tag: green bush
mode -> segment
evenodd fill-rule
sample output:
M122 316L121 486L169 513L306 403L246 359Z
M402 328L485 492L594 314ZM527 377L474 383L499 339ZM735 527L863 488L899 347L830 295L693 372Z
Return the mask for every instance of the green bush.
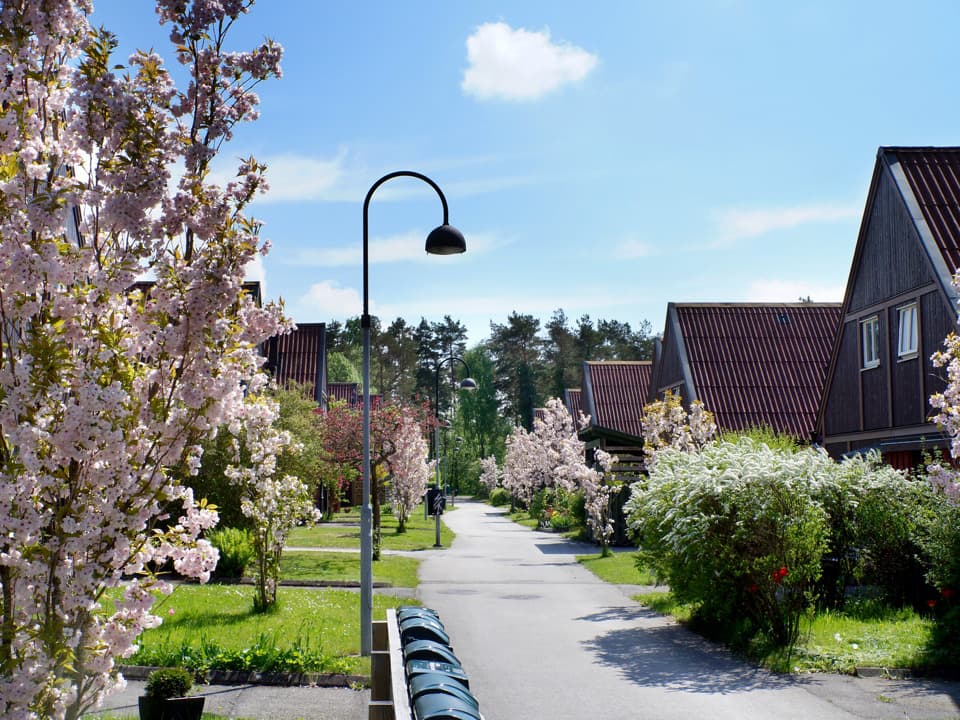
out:
M215 576L221 578L242 578L246 568L253 558L255 554L252 537L250 531L244 528L236 528L226 527L214 530L208 536L209 541L219 550L220 557L215 570Z
M186 696L193 685L193 675L187 670L181 667L164 667L151 672L147 679L145 687L145 694L149 697L163 699Z
M678 601L695 605L694 618L705 626L732 631L731 642L745 642L760 633L779 646L793 643L798 635L800 617L811 602L814 585L820 574L820 561L827 548L828 516L815 497L815 480L830 473L832 462L825 453L812 450L797 451L775 450L749 437L734 442L720 441L706 445L700 452L686 453L670 449L661 451L646 483L636 483L626 507L630 526L639 539L641 560L669 584Z
M578 526L577 525L576 519L566 511L558 511L552 513L549 519L550 528L557 532L567 532Z
M489 502L492 506L497 507L509 505L511 501L510 493L505 488L497 487L490 491Z

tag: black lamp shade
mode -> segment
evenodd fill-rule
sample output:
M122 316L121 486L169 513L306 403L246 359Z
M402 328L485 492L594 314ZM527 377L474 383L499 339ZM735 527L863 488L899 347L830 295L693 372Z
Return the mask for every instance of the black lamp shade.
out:
M445 255L464 253L466 250L466 245L464 237L461 232L449 224L445 224L438 227L431 231L426 240L425 249L428 254Z
M460 389L472 391L478 389L478 383L472 378L467 377L460 382Z

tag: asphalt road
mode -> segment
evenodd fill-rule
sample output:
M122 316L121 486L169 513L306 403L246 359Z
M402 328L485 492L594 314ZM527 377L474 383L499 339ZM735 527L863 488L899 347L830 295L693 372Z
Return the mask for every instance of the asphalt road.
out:
M626 590L602 582L575 562L575 555L596 552L591 547L520 527L504 518L502 512L480 503L457 502L457 509L443 518L458 535L451 549L426 555L420 571L422 602L439 612L486 720L578 720L600 718L607 720L736 720L769 718L779 720L923 719L960 718L960 684L944 682L906 681L826 675L779 676L747 665L668 619L661 617L632 601Z

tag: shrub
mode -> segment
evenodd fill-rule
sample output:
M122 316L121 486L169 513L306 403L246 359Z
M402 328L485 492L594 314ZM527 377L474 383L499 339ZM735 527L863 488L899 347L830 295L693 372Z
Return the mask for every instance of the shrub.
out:
M242 577L247 566L255 556L251 532L244 528L236 528L226 527L217 529L209 534L208 539L219 551L220 557L215 570L215 576L222 578L238 578Z
M505 488L497 487L490 492L489 501L492 506L496 507L509 505L511 501L511 497L509 492Z
M626 507L630 526L640 541L641 562L648 564L669 584L678 601L695 605L695 618L709 626L734 629L738 640L747 640L760 632L776 644L786 645L796 641L801 614L810 603L814 584L820 574L820 560L827 548L828 516L814 496L814 482L828 473L832 462L824 452L774 450L748 437L734 442L720 441L706 445L698 452L685 453L674 449L662 449L646 483L636 483Z
M558 511L552 513L549 519L550 528L557 532L566 532L578 526L577 525L576 519L567 512L563 511Z
M146 696L154 698L163 699L186 696L193 685L193 675L187 670L180 667L168 667L158 669L150 673L146 682L145 689Z

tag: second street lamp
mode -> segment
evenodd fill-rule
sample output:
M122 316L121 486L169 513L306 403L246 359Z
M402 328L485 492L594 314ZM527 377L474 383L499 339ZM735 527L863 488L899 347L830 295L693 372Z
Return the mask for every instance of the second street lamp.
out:
M442 547L441 539L440 514L443 496L440 471L440 428L439 407L440 399L439 388L440 371L446 363L460 362L464 367L468 376L460 382L459 388L465 390L476 390L478 386L475 380L470 377L471 372L468 364L460 357L452 355L437 362L435 373L435 403L434 407L435 419L435 454L436 472L435 499L437 506L433 508L435 516L435 542L434 547L438 548Z
M362 377L363 387L363 406L362 431L363 441L360 575L361 656L370 656L372 649L372 612L373 608L372 577L372 551L373 547L372 526L370 442L370 338L371 318L369 314L368 251L368 210L373 193L385 182L398 177L409 177L421 180L433 188L441 200L443 215L443 223L428 234L425 245L426 253L444 255L463 253L466 249L465 239L460 231L450 225L447 201L438 185L425 175L411 171L396 171L383 176L373 184L367 193L363 206L363 248L362 263L363 301L361 323L363 343Z

